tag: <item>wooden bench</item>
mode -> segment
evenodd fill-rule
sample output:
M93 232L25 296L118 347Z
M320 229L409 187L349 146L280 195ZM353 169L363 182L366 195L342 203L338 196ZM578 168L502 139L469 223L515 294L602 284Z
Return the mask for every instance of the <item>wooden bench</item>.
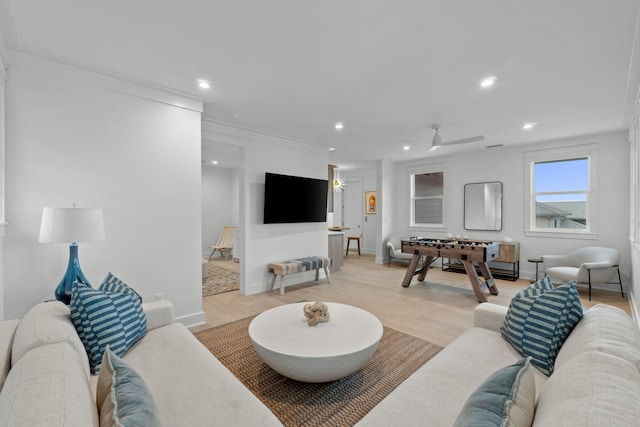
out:
M323 268L326 276L327 282L331 284L330 275L328 268L331 264L331 259L326 257L317 256L307 257L272 263L268 265L269 272L274 273L270 284L269 291L273 290L277 277L280 276L280 295L284 295L284 276L287 275L307 271L316 270L316 274L315 281L319 280L319 269Z

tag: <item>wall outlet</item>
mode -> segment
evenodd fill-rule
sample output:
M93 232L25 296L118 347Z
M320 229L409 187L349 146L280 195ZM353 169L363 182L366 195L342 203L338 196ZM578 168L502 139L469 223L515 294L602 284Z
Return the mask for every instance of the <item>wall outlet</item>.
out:
M155 301L159 301L164 299L164 297L163 293L158 293L156 294L155 295L154 301L155 299Z

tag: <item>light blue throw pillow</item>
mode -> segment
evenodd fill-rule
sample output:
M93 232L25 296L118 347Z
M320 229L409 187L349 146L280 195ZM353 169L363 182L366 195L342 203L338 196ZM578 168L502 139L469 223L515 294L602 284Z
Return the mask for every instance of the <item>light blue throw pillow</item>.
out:
M465 403L454 423L453 427L479 427L528 426L532 425L535 409L535 382L529 358L524 358L516 363L498 370L485 380L472 394Z
M121 359L106 347L102 361L102 366L98 380L96 398L101 426L106 425L146 427L157 427L161 425L157 408L150 391L141 376Z
M533 365L547 375L552 375L556 356L564 342L583 315L582 307L576 287L575 281L565 283L554 289L548 276L517 293L511 300L507 314L501 328L501 335L523 356L531 356Z
M146 318L137 294L127 287L118 292L112 292L91 288L74 283L72 290L70 309L70 316L78 334L84 345L88 355L91 373L97 375L105 349L108 344L113 352L119 356L123 354L134 344L146 334L147 326Z

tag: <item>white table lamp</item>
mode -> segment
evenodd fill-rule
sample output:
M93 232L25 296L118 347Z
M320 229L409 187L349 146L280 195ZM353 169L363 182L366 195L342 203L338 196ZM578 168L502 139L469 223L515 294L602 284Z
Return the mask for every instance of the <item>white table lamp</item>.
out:
M90 208L79 208L75 207L69 208L59 208L47 207L43 208L43 212L39 239L40 243L70 243L70 255L67 270L64 276L55 291L56 299L69 305L71 297L71 287L75 281L90 286L79 265L77 242L87 242L105 240L103 214L102 209Z

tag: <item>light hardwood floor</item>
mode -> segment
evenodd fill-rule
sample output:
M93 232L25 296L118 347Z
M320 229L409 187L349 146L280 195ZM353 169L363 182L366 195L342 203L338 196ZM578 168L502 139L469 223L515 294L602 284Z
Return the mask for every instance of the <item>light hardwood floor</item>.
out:
M318 282L312 282L286 287L285 296L279 296L279 290L246 296L240 295L238 291L229 292L203 298L203 307L207 323L190 329L195 332L260 313L270 308L284 304L302 301L317 301L336 302L358 306L376 315L384 325L444 347L472 326L473 311L478 303L465 274L443 272L439 267L431 268L424 282L420 282L414 277L410 287L404 289L401 285L406 269L406 264L394 264L390 266L375 264L373 255L350 256L345 259L342 270L333 274L331 285L322 279ZM612 291L593 290L592 301L588 302L587 289L579 288L584 309L600 302L613 305L631 313L627 298L622 299L616 285L612 285ZM495 279L500 295L494 296L486 292L489 302L507 306L515 293L529 285L529 281L521 279L514 282Z

